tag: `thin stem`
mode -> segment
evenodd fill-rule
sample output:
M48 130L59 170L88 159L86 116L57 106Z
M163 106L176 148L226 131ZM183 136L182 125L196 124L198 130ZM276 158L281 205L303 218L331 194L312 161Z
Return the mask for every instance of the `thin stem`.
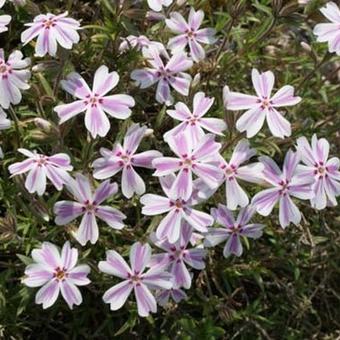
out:
M16 133L17 143L20 148L21 145L21 137L20 128L19 126L20 122L12 105L10 105L9 108L9 113L14 123Z

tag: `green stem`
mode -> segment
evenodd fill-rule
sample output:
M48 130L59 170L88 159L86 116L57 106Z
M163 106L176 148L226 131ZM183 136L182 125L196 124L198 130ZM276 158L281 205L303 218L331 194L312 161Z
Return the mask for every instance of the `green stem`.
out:
M12 105L10 105L9 108L9 113L14 123L16 133L17 143L20 148L21 145L21 137L20 128L19 126L20 122Z

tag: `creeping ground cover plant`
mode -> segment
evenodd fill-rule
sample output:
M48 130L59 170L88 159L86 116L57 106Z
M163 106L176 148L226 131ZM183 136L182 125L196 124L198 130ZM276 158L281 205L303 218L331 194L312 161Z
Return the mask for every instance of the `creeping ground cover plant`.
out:
M338 2L323 0L298 1L268 0L146 0L0 1L0 339L115 339L335 339L339 337L340 179L340 9Z

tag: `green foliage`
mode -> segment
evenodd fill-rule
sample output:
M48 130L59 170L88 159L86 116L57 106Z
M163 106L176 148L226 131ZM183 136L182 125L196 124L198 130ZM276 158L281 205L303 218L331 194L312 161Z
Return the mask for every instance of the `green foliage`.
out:
M334 339L340 336L340 292L339 288L340 266L340 225L339 208L317 212L304 203L300 204L304 217L302 225L281 230L276 216L258 219L266 225L264 238L247 244L244 257L224 259L219 246L209 252L206 271L195 272L192 289L188 291L189 299L177 305L173 303L146 319L139 318L132 298L120 311L112 312L102 301L102 293L113 284L113 279L99 273L96 263L104 258L106 249L114 249L126 255L131 244L137 240L145 241L148 235L157 225L160 219L142 216L138 197L128 201L121 197L109 203L118 206L128 216L126 228L118 232L100 224L100 239L94 246L78 247L83 261L91 266L91 285L82 288L84 304L70 311L62 299L46 311L34 303L35 290L24 287L20 282L31 251L46 239L60 245L72 237L75 224L62 227L54 225L52 209L55 202L67 194L50 189L42 198L28 194L23 187L23 178L9 178L7 166L21 158L15 150L20 146L48 153L65 152L72 156L72 162L77 171L91 172L90 163L97 158L100 146L111 147L116 140L121 140L131 121L141 122L154 129L154 134L143 141L142 149L156 148L168 155L168 150L162 140L162 135L174 125L163 108L154 101L154 89L140 90L133 85L129 77L132 70L144 64L141 54L133 50L119 55L120 38L132 34L142 34L165 44L171 35L162 22L154 24L145 19L146 5L131 7L128 0L120 7L112 0L88 1L45 1L28 2L26 7L15 9L10 4L5 8L13 17L10 32L0 38L6 54L19 47L27 57L34 54L33 42L22 48L19 42L24 23L30 22L37 13L48 11L55 13L69 9L71 17L82 20L81 42L70 51L59 50L58 58L33 59L33 65L40 65L38 71L33 72L31 89L27 91L21 104L13 108L20 121L18 126L1 133L1 145L5 154L1 167L0 190L0 339L111 339L115 338L158 339ZM296 138L303 135L310 137L314 133L329 140L332 154L339 154L340 58L327 53L326 44L317 44L311 30L322 19L318 9L325 1L314 0L305 8L297 6L297 1L241 0L190 0L190 4L205 11L205 25L217 29L220 42L210 48L206 59L194 67L193 75L200 73L201 80L189 97L175 97L189 104L195 91L201 90L216 98L211 115L224 118L230 127L222 140L225 156L230 155L240 136L234 128L237 115L223 109L222 89L225 84L235 91L252 92L250 74L252 67L275 72L277 88L291 83L303 99L302 103L290 109L287 114L293 125L293 136L282 140L273 137L265 129L251 141L260 154L267 154L281 162L286 151L294 145ZM112 121L112 128L107 138L94 141L88 137L81 116L60 127L53 106L71 100L59 87L60 80L74 69L90 81L95 71L102 63L119 73L121 78L117 91L127 92L137 100L132 118L124 122ZM158 192L158 181L146 170L142 175L147 181L149 192ZM226 199L222 188L204 207L205 211ZM48 119L52 125L49 131L36 127L32 119L37 117ZM311 51L302 48L301 42L309 43ZM257 190L251 185L247 190L253 195Z

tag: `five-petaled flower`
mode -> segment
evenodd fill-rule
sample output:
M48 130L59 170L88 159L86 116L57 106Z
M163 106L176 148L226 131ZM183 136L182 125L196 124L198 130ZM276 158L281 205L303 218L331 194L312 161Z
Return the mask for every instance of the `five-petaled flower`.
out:
M169 105L173 104L173 98L170 92L170 86L179 93L185 96L189 95L189 88L191 81L191 76L188 74L183 72L192 67L193 63L183 52L176 53L170 58L167 56L168 61L165 65L160 55L160 51L152 47L143 50L143 54L151 67L134 70L131 74L131 78L137 82L135 83L143 89L147 88L158 82L156 93L156 99L159 103Z
M164 7L168 7L172 4L173 0L147 0L149 7L153 10L157 12L160 12L162 9L164 5Z
M213 104L214 98L206 97L202 91L195 94L193 101L193 111L191 112L187 105L182 102L178 102L175 106L175 110L167 110L168 115L177 120L182 121L179 125L164 134L164 139L167 140L170 136L174 136L181 132L185 132L188 133L194 146L198 144L198 143L205 134L204 129L216 135L223 135L222 131L224 131L227 127L227 126L223 119L213 118L205 118L203 117L209 110Z
M314 177L303 176L297 171L297 167L300 161L300 153L289 150L285 157L282 172L274 161L270 158L266 156L262 156L258 159L264 164L263 177L264 179L272 188L264 190L256 194L253 198L252 203L255 207L258 213L264 216L268 216L278 201L279 201L279 221L282 228L287 227L291 222L296 225L300 223L301 219L301 213L291 198L291 196L304 200L313 198L312 184L314 181Z
M60 191L63 187L63 185L68 183L71 179L71 177L67 171L72 171L73 168L70 162L70 158L67 154L59 153L51 156L47 156L43 154L40 154L35 151L32 152L26 149L21 148L17 150L29 159L10 165L8 169L12 176L19 175L28 172L25 184L26 189L31 193L37 192L39 196L43 195L46 190L46 177L50 180L56 189Z
M243 138L236 146L228 163L221 155L220 158L220 167L223 171L226 190L226 200L228 209L235 210L238 206L243 207L249 204L249 199L247 194L243 188L238 184L238 179L244 181L252 183L261 183L262 181L261 174L264 166L259 162L252 163L245 165L241 165L246 162L256 154L256 150L250 148L249 141Z
M56 56L58 42L64 49L72 49L73 44L79 43L80 37L77 31L80 29L80 23L72 18L68 17L68 12L57 15L49 13L45 15L41 14L35 17L32 23L24 24L30 27L21 33L21 40L25 45L38 36L35 48L35 53L37 57L42 57L48 54L53 57Z
M129 117L131 113L130 107L135 106L135 101L131 96L123 94L118 94L107 96L105 95L114 88L118 84L119 76L117 72L109 72L108 68L103 65L97 69L94 76L93 89L91 90L83 78L77 73L71 73L66 79L61 82L63 89L78 99L72 103L60 105L54 108L60 119L59 124L61 124L82 112L85 112L85 126L94 139L98 135L102 137L106 136L110 128L110 123L105 113L115 118L121 119L125 119Z
M142 214L152 216L167 213L158 226L156 233L158 239L167 238L170 243L175 243L180 238L182 226L184 221L188 222L190 226L198 231L203 232L207 232L207 226L211 226L213 223L213 218L208 214L192 208L199 203L199 199L196 196L195 188L193 191L194 195L188 199L183 199L173 194L171 189L175 180L175 176L172 174L160 178L160 182L163 190L167 197L154 194L147 194L141 197L140 201L143 206L142 210ZM194 188L196 181L194 181Z
M272 134L277 137L282 138L291 135L291 125L276 108L295 105L301 101L300 97L294 95L294 88L289 85L285 85L272 96L271 94L274 84L274 76L273 72L269 71L260 74L256 69L252 69L252 80L257 96L244 94L236 92L231 92L227 86L224 90L224 99L225 105L228 110L248 110L237 120L236 125L237 129L241 132L247 131L247 137L250 138L256 135L262 127L265 119Z
M90 271L90 267L85 264L81 265L77 265L78 259L78 249L70 247L70 243L66 242L63 247L61 253L54 244L47 242L43 242L41 249L35 249L31 252L34 263L27 266L25 270L26 277L21 282L30 287L38 287L42 286L37 293L35 299L36 304L42 304L43 308L45 309L53 305L57 299L60 292L71 310L74 305L80 305L82 302L82 296L77 286L89 285L90 281L87 277Z
M118 187L116 183L110 183L110 179L101 183L93 194L88 178L80 174L76 174L76 180L71 179L67 186L67 188L77 201L60 201L55 204L54 209L54 213L56 214L55 223L58 225L64 225L69 223L78 217L83 216L79 227L76 234L76 238L80 244L84 246L89 240L92 245L96 243L98 239L99 233L96 217L102 220L112 228L117 229L121 229L124 227L123 220L127 217L117 209L109 206L103 205L102 204L106 199L117 193Z
M193 190L193 173L204 181L210 188L216 188L223 176L222 170L215 164L221 144L214 141L215 137L213 134L206 134L194 148L192 144L191 137L187 134L183 132L168 139L168 143L171 149L177 156L177 158L171 157L161 157L154 160L153 165L156 169L155 176L164 176L179 171L171 189L171 197L176 198L180 198L186 201L191 197Z
M325 6L320 9L321 13L331 22L327 23L321 23L316 25L313 32L317 37L317 42L324 42L328 41L328 46L329 52L333 53L334 51L338 55L340 55L340 10L337 4L333 2L328 2Z
M143 317L147 317L151 312L154 313L158 310L156 300L150 289L169 289L172 287L171 274L167 273L163 266L153 266L145 272L145 268L149 264L151 256L151 249L150 245L137 242L133 244L130 250L130 260L131 268L126 262L116 251L110 250L106 252L106 261L99 261L99 267L100 271L120 278L125 280L107 290L103 296L104 302L110 304L111 310L118 310L124 305L128 297L133 289L137 303L138 314Z
M23 54L19 51L15 51L10 54L7 62L5 59L4 50L0 48L0 105L5 109L9 108L10 104L17 104L21 102L22 96L20 90L26 90L30 88L28 81L31 75L30 71L27 68L31 62L30 58L23 59Z
M297 148L301 155L302 161L305 165L299 165L298 170L304 175L311 178L315 177L315 182L313 185L313 191L315 195L311 200L312 207L320 210L325 208L327 205L332 206L336 206L337 204L336 196L340 195L340 173L339 169L340 163L339 158L335 157L328 159L329 153L329 143L325 138L317 139L317 135L313 134L311 145L310 145L305 137L300 137L297 141Z
M130 35L122 39L122 41L119 47L119 50L122 51L129 50L127 49L133 48L139 51L141 51L145 48L150 48L148 47L152 46L160 51L160 53L166 53L164 45L160 42L154 41L149 40L146 36L142 35L138 36Z
M93 165L94 169L94 177L97 179L106 179L112 177L118 172L122 170L122 192L125 197L130 198L136 193L141 196L145 191L145 184L143 180L134 169L134 167L152 168L152 160L162 156L162 154L155 150L151 150L140 153L135 153L147 129L146 125L140 128L139 124L133 124L128 130L125 136L123 146L117 142L112 151L102 147L100 151L102 157L94 161Z
M0 33L7 31L8 29L7 25L10 23L11 19L12 19L10 15L0 15ZM0 8L2 8L5 2L5 0L0 0Z
M212 28L199 29L204 19L204 12L201 10L195 11L194 8L191 8L187 22L180 13L176 12L170 13L170 19L166 19L166 24L171 31L180 35L169 40L167 47L173 51L183 51L189 44L190 54L195 63L205 58L205 49L199 44L214 44L217 40L215 37L216 31Z
M232 254L238 256L242 256L243 249L240 237L247 237L256 239L262 236L264 225L262 224L253 224L249 223L256 210L253 206L248 206L240 210L236 220L235 219L232 211L231 211L225 206L219 203L218 208L212 208L211 213L214 217L217 223L223 226L223 228L209 228L208 232L205 236L205 240L204 245L208 247L212 247L223 242L227 241L223 250L223 254L226 258Z
M172 275L173 288L182 288L189 289L191 286L191 275L186 265L198 270L203 270L205 267L204 258L206 254L206 250L203 247L187 248L192 234L192 229L190 225L184 222L181 231L180 238L175 243L171 243L166 239L158 239L156 235L152 233L151 238L152 242L158 247L165 251L165 253L160 253L152 255L149 266L165 265L166 267Z

